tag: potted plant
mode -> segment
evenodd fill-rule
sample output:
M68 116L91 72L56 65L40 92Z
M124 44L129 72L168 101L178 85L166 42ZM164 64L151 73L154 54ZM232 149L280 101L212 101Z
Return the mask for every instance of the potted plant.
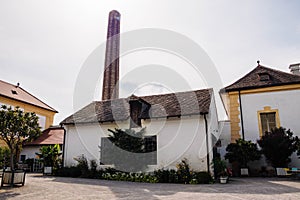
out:
M42 146L39 153L36 153L39 157L42 162L43 162L44 166L44 174L52 174L53 168L58 168L59 162L59 157L62 153L62 150L61 152L60 148L59 144L55 144L57 145Z
M241 176L242 175L249 175L248 170L248 162L251 161L257 160L261 158L261 152L257 149L257 144L253 143L250 141L246 141L242 139L238 139L237 141L236 139L236 143L232 143L227 146L226 149L227 152L224 159L228 159L230 163L237 163L239 167Z
M223 160L218 156L219 157L215 157L213 161L214 170L215 174L215 178L218 179L219 179L220 183L227 183L228 181L228 177L227 168L225 160Z
M38 121L38 118L35 113L29 113L24 111L18 107L14 108L2 105L0 111L0 139L4 141L9 148L10 156L10 164L5 171L3 171L1 186L6 185L15 186L13 185L19 184L24 185L26 172L22 171L15 171L15 165L17 158L22 148L22 143L31 141L38 137L41 133Z

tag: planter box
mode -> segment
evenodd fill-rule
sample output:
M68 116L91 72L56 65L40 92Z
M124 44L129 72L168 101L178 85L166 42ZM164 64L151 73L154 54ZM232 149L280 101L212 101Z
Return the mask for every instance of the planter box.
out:
M249 176L249 172L248 168L242 168L240 169L241 175L242 176Z
M25 180L26 172L22 171L4 171L2 176L1 187L6 186L12 186L12 187L16 185L23 186L24 186L25 182Z
M47 175L51 175L52 173L52 167L44 167L44 172L43 173Z
M228 177L220 177L220 183L222 184L226 184L228 180Z

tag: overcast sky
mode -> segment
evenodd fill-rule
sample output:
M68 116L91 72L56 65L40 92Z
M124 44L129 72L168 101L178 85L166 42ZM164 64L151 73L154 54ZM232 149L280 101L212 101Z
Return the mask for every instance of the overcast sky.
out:
M73 113L73 92L78 74L83 64L91 53L106 40L108 12L116 8L121 14L121 32L144 28L163 28L182 34L193 40L204 49L215 65L225 86L233 82L254 68L258 59L262 65L268 66L288 72L288 65L300 62L300 1L296 0L217 0L187 0L183 1L167 0L129 0L125 1L107 0L87 0L83 1L67 0L28 0L24 1L8 0L0 0L0 62L1 70L0 79L15 84L19 81L22 87L59 111L55 118L56 125L67 116ZM125 77L126 69L122 69L122 59L121 61L121 75ZM146 86L145 91L150 92L153 88ZM173 64L173 68L181 68ZM202 88L194 85L194 89ZM160 89L153 92L159 93Z

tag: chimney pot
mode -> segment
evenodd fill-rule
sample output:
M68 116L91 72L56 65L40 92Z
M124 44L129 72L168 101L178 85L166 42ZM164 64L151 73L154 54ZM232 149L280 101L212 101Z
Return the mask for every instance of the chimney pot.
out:
M300 63L296 63L298 64L291 64L289 67L291 73L296 75L300 75Z

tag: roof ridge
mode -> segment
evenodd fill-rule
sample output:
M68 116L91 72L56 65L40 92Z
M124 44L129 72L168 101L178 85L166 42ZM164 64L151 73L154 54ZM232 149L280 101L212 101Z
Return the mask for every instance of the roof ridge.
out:
M157 96L166 95L179 94L191 92L204 91L208 90L207 91L213 90L213 88L207 88L205 89L199 89L195 90L183 91L170 93L158 94L152 95L138 96L137 97L141 98L146 97L150 97Z
M52 111L54 111L58 113L59 112L52 107L47 104L38 98L34 95L33 95L26 90L24 89L20 86L17 87L19 88L25 92L29 95L36 99L42 103L46 106L52 109Z
M277 85L283 85L287 84L300 83L300 76L290 73L282 71L281 70L268 67L259 64L259 65L233 83L222 89L221 88L222 92L224 89L228 91L237 91L237 90L254 88L269 87ZM264 72L264 71L274 78L268 81L261 81L257 75Z
M26 90L20 86L19 85L15 85L11 83L7 82L3 80L0 80L2 83L11 87L13 87L22 91L27 95L39 102L41 105L27 101L25 100L27 99L18 98L10 96L4 93L5 94L1 94L1 95L6 97L12 99L29 104L48 110L58 113L58 111L41 100L34 95L30 93Z

